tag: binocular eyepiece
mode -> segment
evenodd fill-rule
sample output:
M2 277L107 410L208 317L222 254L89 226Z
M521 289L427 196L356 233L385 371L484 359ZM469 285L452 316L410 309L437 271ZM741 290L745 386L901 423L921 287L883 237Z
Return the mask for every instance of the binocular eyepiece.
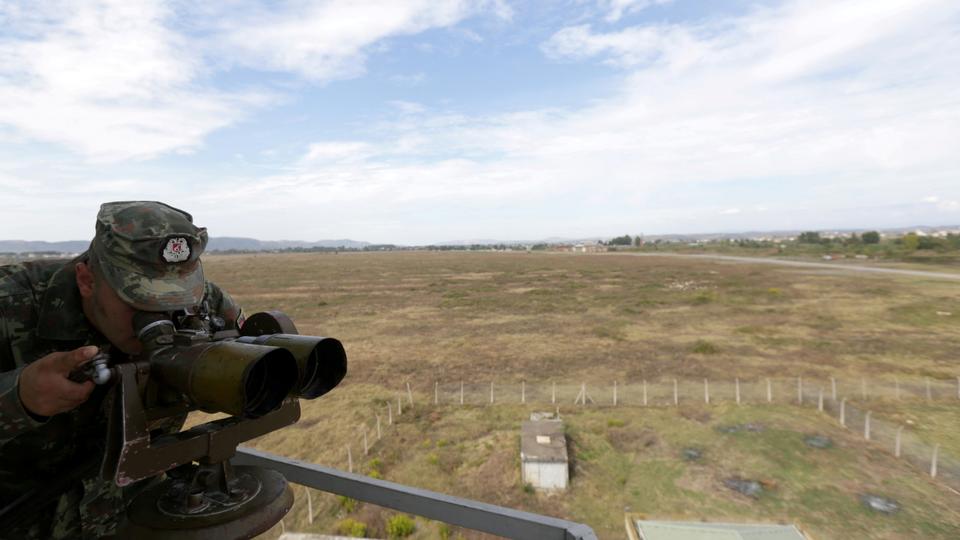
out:
M347 368L346 354L341 342L333 338L299 335L291 320L279 312L261 312L248 318L239 337L216 339L205 333L177 329L172 321L161 314L139 313L134 316L134 326L150 362L150 371L159 381L176 389L192 404L203 410L227 413L236 416L256 418L279 408L286 398L314 399L332 390L345 376Z

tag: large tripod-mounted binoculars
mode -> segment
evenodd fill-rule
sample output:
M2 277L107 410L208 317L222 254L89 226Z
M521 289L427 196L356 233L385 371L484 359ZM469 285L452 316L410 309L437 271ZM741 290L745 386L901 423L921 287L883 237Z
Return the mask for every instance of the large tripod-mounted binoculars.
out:
M261 468L230 465L238 444L297 422L300 415L298 398L314 399L332 390L346 374L347 362L342 343L332 338L299 335L292 321L279 311L257 313L247 319L240 330L224 330L222 320L203 309L170 314L141 312L134 315L134 329L144 349L129 361L112 363L109 354L100 354L70 378L115 385L110 395L106 450L100 470L101 476L121 487L166 473L166 477L141 491L129 506L118 535L142 538L248 538L264 532L280 520L292 506L293 496L281 474ZM187 413L196 410L232 415L171 434L163 427L173 421L178 427Z

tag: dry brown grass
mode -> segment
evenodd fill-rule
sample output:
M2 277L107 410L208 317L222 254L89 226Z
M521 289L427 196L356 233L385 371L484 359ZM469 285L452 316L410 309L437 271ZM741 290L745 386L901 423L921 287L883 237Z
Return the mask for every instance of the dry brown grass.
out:
M515 405L433 409L424 403L432 397L433 381L469 381L481 400L486 382L551 381L688 381L801 377L821 386L831 375L850 382L864 378L918 385L927 377L948 384L958 373L955 356L960 347L960 284L913 278L808 272L767 266L628 256L476 253L347 253L215 256L205 258L206 275L236 297L247 313L279 308L292 316L302 333L336 336L346 344L351 370L339 389L321 399L305 404L302 423L255 441L259 448L343 468L346 444L353 444L358 471L371 469L357 451L357 425L370 422L407 380L413 384L418 405L374 449L387 479L587 522L604 538L621 538L623 507L655 517L799 520L819 538L872 537L884 538L953 537L960 533L955 497L911 468L811 412L789 407L731 409L729 401L708 410L695 405L646 412L635 408L618 410L614 425L605 410L570 415L578 490L563 496L547 497L525 493L519 482L517 427L528 409ZM318 497L316 531L330 531L338 518L360 516L377 532L391 512L366 507L347 513L334 496ZM856 494L870 488L902 499L911 509L885 522L877 522L856 502ZM731 474L751 475L768 482L774 495L755 501L728 497L721 478ZM716 424L761 419L771 430L755 438L717 434ZM801 434L825 430L840 443L833 453L809 452L797 440ZM688 464L676 457L681 447L696 443L707 449L705 462ZM286 522L305 528L305 507L298 503ZM437 537L437 525L420 520L417 538ZM892 405L884 414L912 414L916 411ZM952 413L939 411L937 426L948 425ZM777 392L791 392L787 382Z
M520 378L641 376L720 377L734 372L749 376L792 374L808 376L936 378L950 379L956 376L955 351L960 350L960 303L957 284L912 278L814 273L766 266L623 256L570 256L543 254L444 253L316 254L213 256L204 260L207 274L237 298L249 313L268 308L288 311L303 332L334 335L346 343L351 359L350 381L378 384L425 375L419 367L431 366L430 376L468 380L487 377ZM719 353L705 356L690 350L697 339L716 344Z

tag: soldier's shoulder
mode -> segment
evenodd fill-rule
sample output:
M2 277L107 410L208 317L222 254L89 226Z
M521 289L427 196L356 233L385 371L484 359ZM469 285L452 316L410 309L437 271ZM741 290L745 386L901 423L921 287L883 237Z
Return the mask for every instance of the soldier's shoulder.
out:
M47 284L54 273L68 262L68 259L50 259L48 260L22 262L0 266L0 299L28 295L34 296L45 289Z

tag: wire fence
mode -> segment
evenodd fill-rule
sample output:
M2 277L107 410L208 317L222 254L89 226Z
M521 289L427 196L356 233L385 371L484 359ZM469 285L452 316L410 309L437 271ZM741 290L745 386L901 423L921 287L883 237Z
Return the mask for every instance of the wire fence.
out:
M723 403L752 404L789 404L816 409L861 436L867 444L874 445L907 462L956 491L960 491L960 460L935 444L925 441L912 427L881 418L870 407L890 404L955 403L960 405L960 377L954 380L928 378L923 380L813 379L779 377L752 379L665 379L599 383L579 382L497 382L437 381L416 386L406 383L367 421L358 426L357 435L345 449L345 466L353 473L355 463L361 463L398 420L415 406L460 406L523 405L550 407L675 407L683 405L707 406Z

